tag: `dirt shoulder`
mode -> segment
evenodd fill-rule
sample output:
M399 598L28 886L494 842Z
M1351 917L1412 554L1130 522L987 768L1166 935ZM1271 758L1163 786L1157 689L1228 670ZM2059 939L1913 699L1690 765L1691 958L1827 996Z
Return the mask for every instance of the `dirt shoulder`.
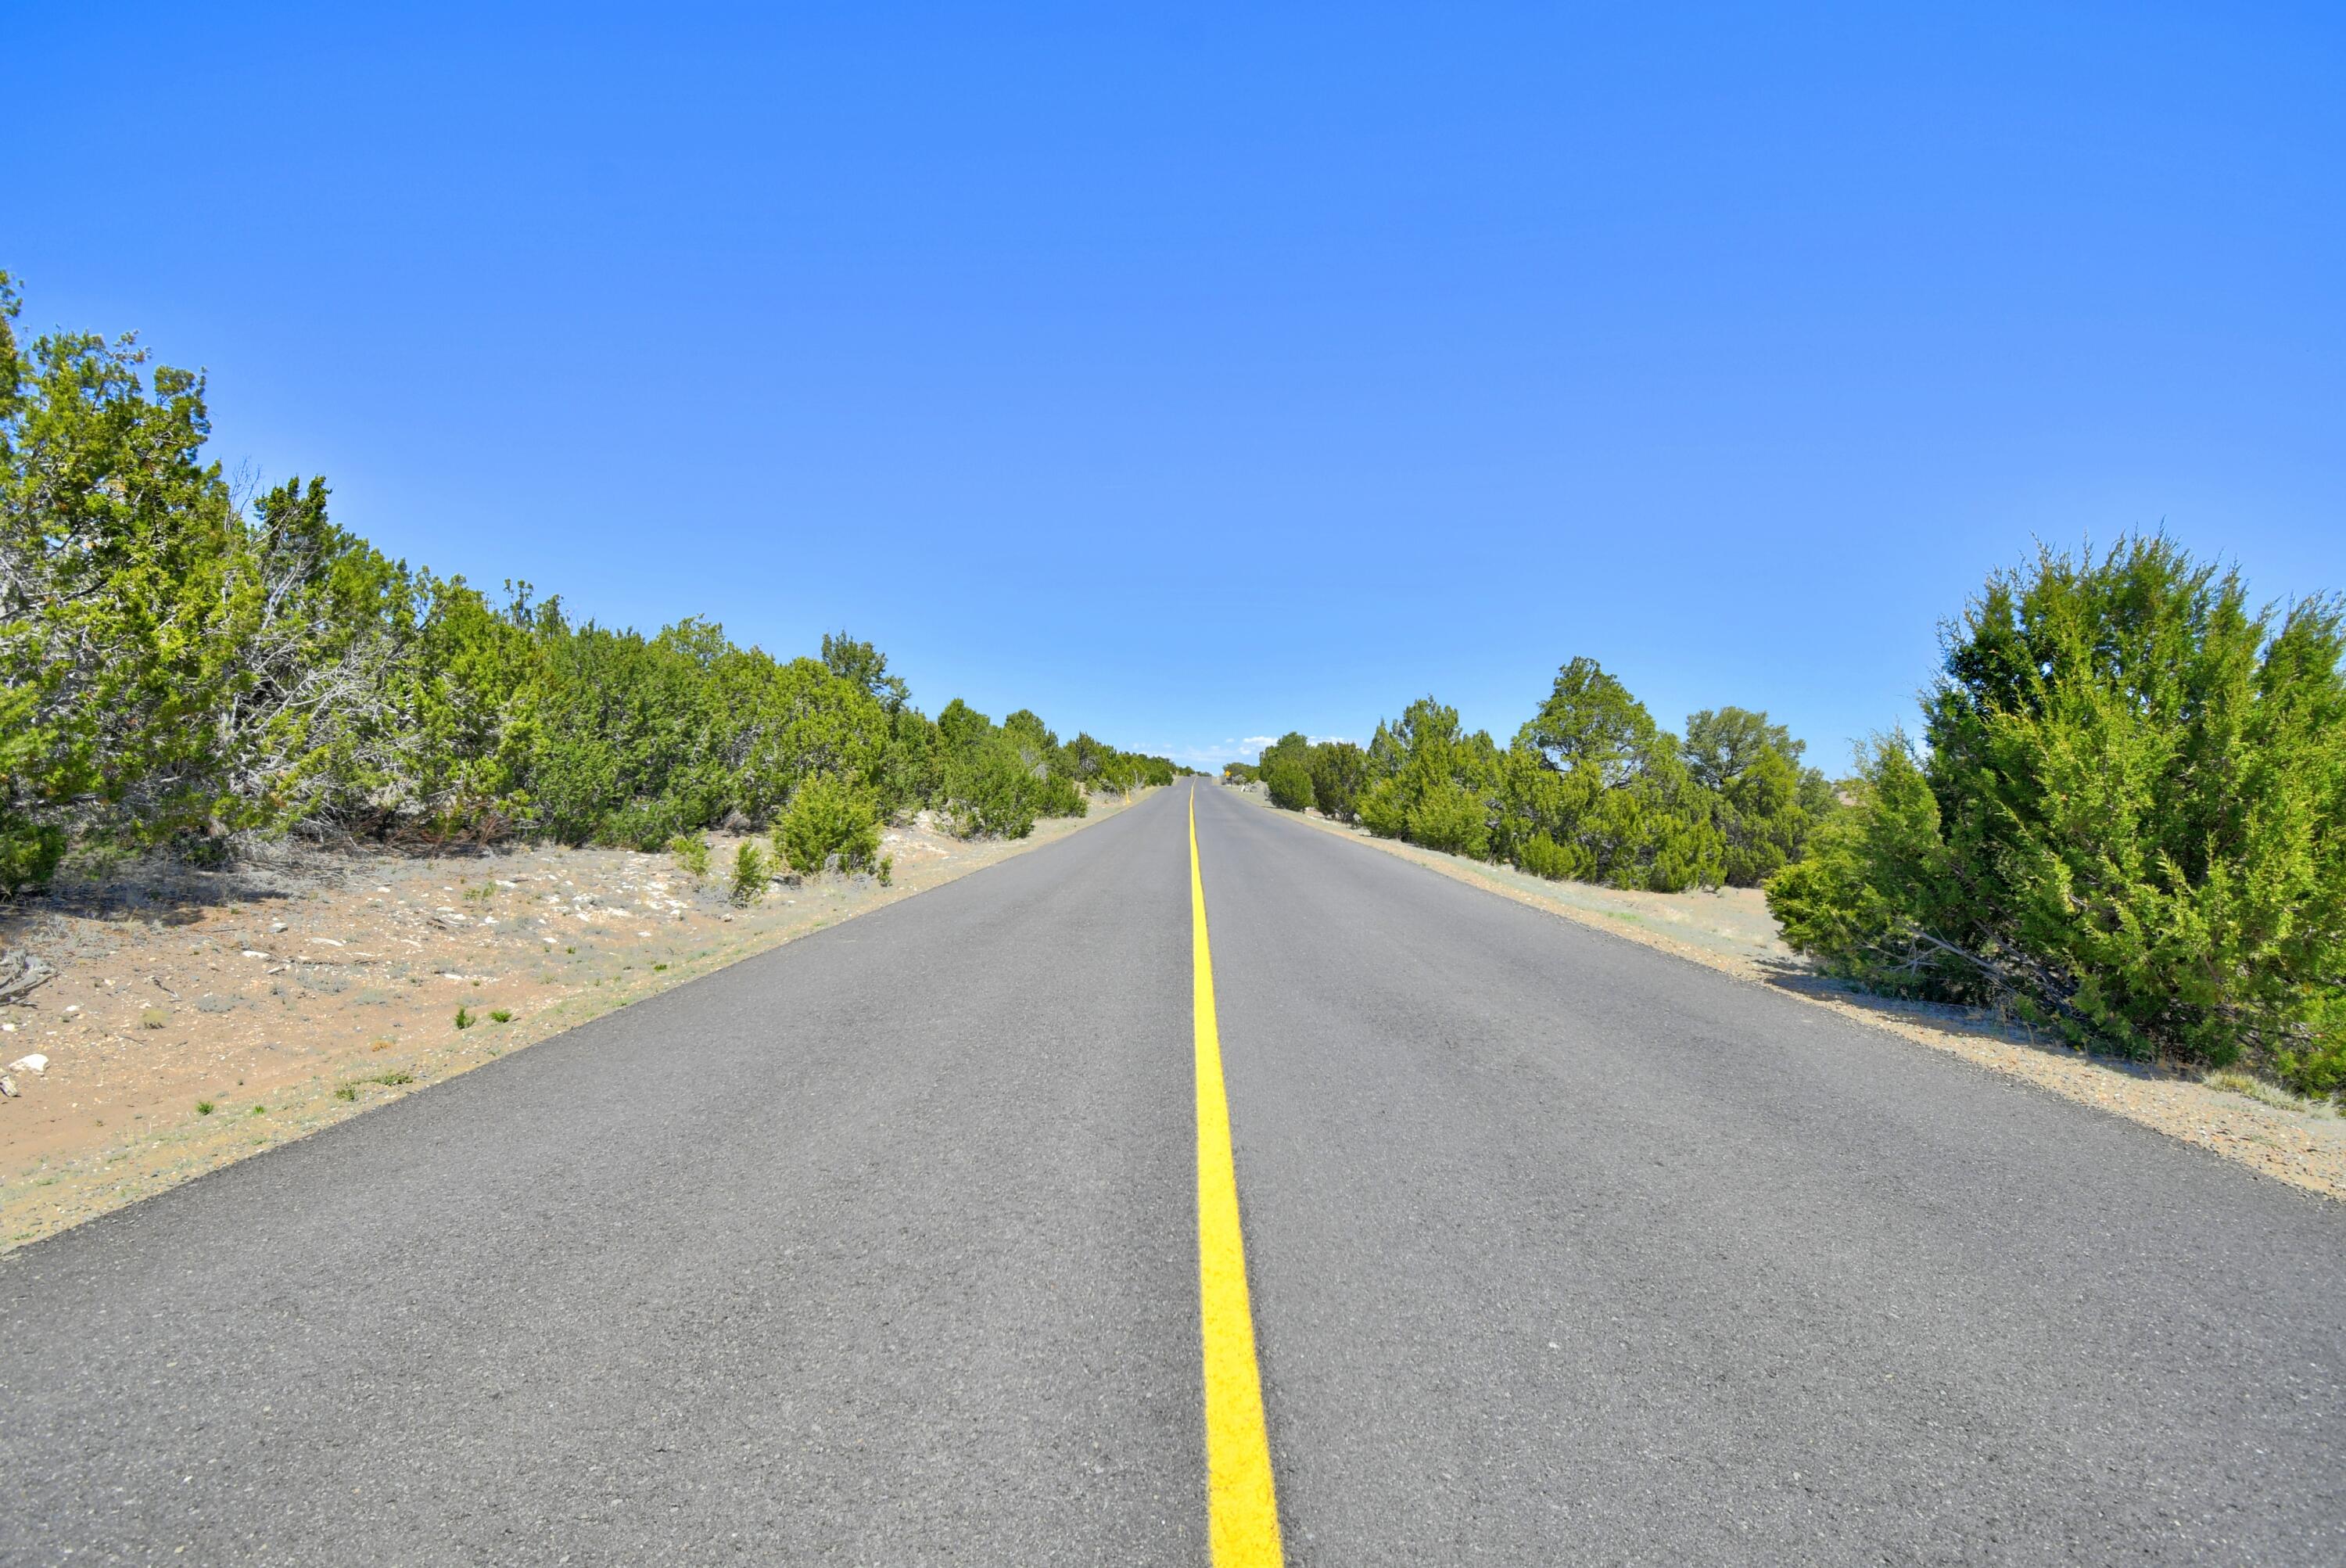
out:
M0 1098L0 1253L536 1043L594 1017L821 928L926 891L1121 812L1131 800L1096 799L1086 819L1044 820L1025 841L961 841L924 822L888 830L882 848L894 862L891 885L835 876L773 886L748 908L729 901L725 876L739 840L713 836L710 875L695 879L668 855L549 847L434 857L308 855L280 864L76 888L0 912L0 944L31 951L58 972L21 1006L0 1007L0 1064L46 1060L8 1072L18 1095Z
M2334 1199L2346 1199L2346 1121L2326 1108L2280 1103L2209 1084L2198 1075L2075 1051L1992 1013L1872 997L1824 981L1782 943L1758 890L1661 894L1542 881L1518 871L1373 836L1311 813L1297 820L1518 901L1797 997L1803 1002L2150 1127L2284 1182ZM2260 1097L2268 1091L2239 1079ZM1249 796L1270 810L1256 790Z

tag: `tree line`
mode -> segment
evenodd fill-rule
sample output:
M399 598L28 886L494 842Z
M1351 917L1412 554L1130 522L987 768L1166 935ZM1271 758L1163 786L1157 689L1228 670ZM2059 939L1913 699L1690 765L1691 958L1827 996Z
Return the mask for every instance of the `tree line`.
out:
M136 340L57 332L20 345L14 280L0 271L0 892L44 886L73 845L219 855L248 831L413 843L485 842L519 835L651 849L716 825L768 829L792 861L855 864L871 859L879 822L928 807L961 833L1022 837L1038 817L1083 814L1087 793L1171 781L1176 766L1080 735L1066 741L1028 710L995 721L956 699L930 719L871 643L826 635L818 656L780 659L693 618L649 635L573 620L559 600L511 583L500 596L393 559L332 523L322 478L240 497L203 449L211 429L201 375L149 362Z
M1682 738L1659 728L1617 678L1586 657L1563 667L1547 698L1504 749L1431 697L1412 704L1365 747L1289 734L1229 776L1262 781L1275 806L1317 810L1377 833L1553 877L1668 891L1723 884L1762 887L1786 942L1829 973L1878 993L2004 1009L2085 1048L2200 1066L2250 1065L2311 1096L2346 1092L2346 619L2336 596L2256 608L2236 569L2207 565L2164 535L2127 538L2099 555L2043 550L2024 567L1996 573L1943 634L1941 668L1923 695L1923 735L1893 730L1862 746L1851 776L1829 782L1767 714L1727 707L1691 715Z
M1617 677L1584 657L1563 666L1546 699L1504 748L1484 730L1464 733L1457 710L1429 696L1407 705L1397 722L1380 721L1367 747L1342 740L1314 742L1293 731L1263 749L1256 765L1231 765L1229 777L1261 780L1273 805L1360 824L1374 833L1474 858L1510 863L1535 875L1674 893L1698 886L1757 886L1802 854L1810 833L1836 807L1834 789L1822 772L1802 763L1805 746L1764 713L1729 706L1690 715L1683 738L1662 727Z

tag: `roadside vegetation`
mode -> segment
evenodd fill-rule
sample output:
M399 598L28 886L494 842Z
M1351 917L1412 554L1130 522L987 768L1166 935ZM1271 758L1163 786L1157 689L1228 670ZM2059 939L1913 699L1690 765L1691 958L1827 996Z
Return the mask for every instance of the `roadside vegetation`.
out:
M1729 707L1698 713L1674 736L1593 659L1574 659L1505 748L1429 696L1360 746L1290 734L1226 777L1262 784L1273 805L1358 823L1373 833L1556 878L1667 892L1721 884L1763 887L1786 943L1830 974L1877 993L1999 1010L2086 1049L2230 1074L2253 1069L2299 1096L2332 1104L2346 1086L2346 616L2335 596L2253 608L2237 571L2199 563L2168 537L2131 538L2096 556L2044 550L2024 568L1997 573L1944 633L1942 669L1923 695L1924 733L1878 735L1861 750L1852 776L1831 782L1766 713Z
M663 849L705 870L704 829L775 830L776 860L798 871L874 871L879 824L929 809L964 835L1025 836L1038 818L1083 814L1086 794L1170 781L1177 768L1079 735L1065 742L1031 711L994 721L955 699L932 721L871 643L826 635L817 656L783 658L733 642L717 624L688 618L651 635L572 620L560 600L513 583L498 596L390 558L332 523L322 478L244 495L202 452L212 427L201 375L150 363L136 341L66 332L18 342L18 294L0 272L0 895L43 888L70 850L95 858L166 849L197 860L227 858L248 834L434 846L525 839Z
M2329 1098L2346 1086L2346 687L2340 601L2320 597L2285 607L2251 607L2237 571L2196 562L2171 540L2127 539L2097 558L2045 551L2027 569L1996 574L1946 633L1943 668L1925 697L1923 735L1877 737L1843 789L1852 804L1820 832L1807 857L1768 885L1787 942L1836 972L1882 993L2007 1006L2082 1046L2219 1069L2244 1064L2270 1074L2296 1094Z
M1802 854L1811 833L1837 807L1833 788L1820 770L1801 764L1805 746L1762 713L1729 707L1691 715L1683 738L1663 728L1617 679L1589 658L1564 666L1547 698L1504 748L1485 731L1464 732L1457 711L1429 696L1409 705L1397 721L1380 723L1367 748L1290 733L1263 750L1257 764L1225 769L1232 777L1261 782L1274 806L1310 809L1382 835L1482 860L1508 862L1535 875L1664 892L1717 885L1757 886Z

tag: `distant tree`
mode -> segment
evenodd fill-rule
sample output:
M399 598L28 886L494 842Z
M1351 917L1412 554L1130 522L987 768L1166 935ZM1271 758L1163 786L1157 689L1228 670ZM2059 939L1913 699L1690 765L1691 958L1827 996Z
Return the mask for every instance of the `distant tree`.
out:
M1821 771L1798 765L1804 748L1784 727L1769 723L1767 714L1729 707L1690 714L1681 748L1694 782L1712 794L1714 821L1723 840L1723 878L1733 886L1756 886L1800 856L1814 823L1830 810L1831 789Z
M1675 738L1658 728L1643 705L1595 661L1582 657L1561 667L1548 699L1517 736L1511 796L1522 813L1514 831L1523 841L1545 833L1577 868L1613 884L1669 891L1718 883L1723 873L1724 849L1708 796L1689 774ZM1527 769L1535 766L1556 777L1545 779Z

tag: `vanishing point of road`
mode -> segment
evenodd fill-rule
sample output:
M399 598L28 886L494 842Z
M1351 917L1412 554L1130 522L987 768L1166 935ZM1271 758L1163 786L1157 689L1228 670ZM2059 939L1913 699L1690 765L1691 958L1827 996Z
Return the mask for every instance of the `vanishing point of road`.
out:
M1767 991L1482 892L1202 786L1170 790L1054 845L804 939L0 1260L0 1562L340 1564L1246 1564L2346 1563L2346 1212L2161 1136Z

